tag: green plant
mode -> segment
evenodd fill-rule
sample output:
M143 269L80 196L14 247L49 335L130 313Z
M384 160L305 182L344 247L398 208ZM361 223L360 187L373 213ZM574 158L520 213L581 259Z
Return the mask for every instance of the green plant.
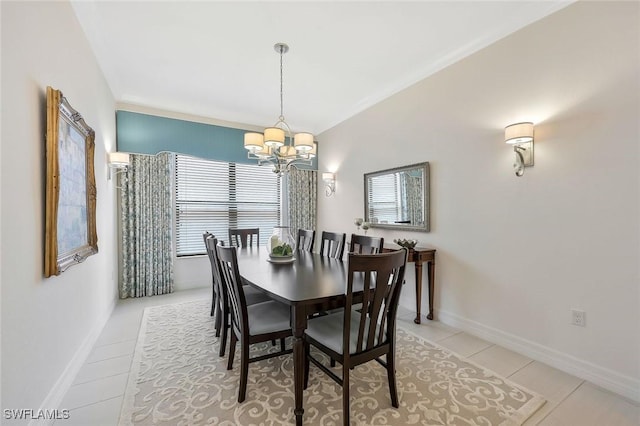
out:
M272 250L271 254L274 256L289 256L293 254L293 250L291 246L289 244L283 243L282 245L278 245L272 248Z

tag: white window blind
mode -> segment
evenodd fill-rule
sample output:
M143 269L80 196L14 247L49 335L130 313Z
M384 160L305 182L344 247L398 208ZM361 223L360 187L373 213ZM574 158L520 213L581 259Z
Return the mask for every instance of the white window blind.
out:
M383 223L395 223L401 215L401 211L399 211L399 200L400 186L397 173L372 177L370 181L368 199L369 217Z
M176 154L175 180L176 202L176 246L177 256L206 254L202 237L203 232L208 231L228 245L228 228L260 228L260 245L265 246L274 226L279 225L280 215L280 180L269 167L214 161Z

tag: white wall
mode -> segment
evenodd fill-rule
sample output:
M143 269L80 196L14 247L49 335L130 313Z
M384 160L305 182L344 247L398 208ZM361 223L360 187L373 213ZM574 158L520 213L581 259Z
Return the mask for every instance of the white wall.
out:
M399 237L414 238L437 249L436 294L436 318L505 345L636 399L640 398L639 189L639 92L640 70L639 5L634 2L579 2L527 27L382 102L317 137L322 146L319 171L337 171L337 188L334 197L319 199L319 230L354 232L353 218L363 216L363 173L424 161L431 164L431 233L369 231L388 240ZM512 172L513 152L504 142L503 128L510 123L532 120L536 124L535 166L518 179ZM586 328L570 325L570 309L586 310ZM404 289L402 304L413 309L413 274Z
M2 70L1 188L2 370L2 408L55 408L73 374L68 374L87 352L110 313L117 298L116 271L114 188L112 182L106 180L106 151L115 146L115 102L69 3L65 2L1 2ZM97 228L99 253L56 277L43 279L44 239L46 96L47 85L60 90L96 132L95 165L97 192Z

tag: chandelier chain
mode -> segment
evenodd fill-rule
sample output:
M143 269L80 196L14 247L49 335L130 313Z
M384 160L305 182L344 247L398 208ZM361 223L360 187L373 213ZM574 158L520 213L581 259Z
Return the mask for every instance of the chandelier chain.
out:
M284 121L283 108L283 54L284 46L280 46L280 115L279 119L283 121Z

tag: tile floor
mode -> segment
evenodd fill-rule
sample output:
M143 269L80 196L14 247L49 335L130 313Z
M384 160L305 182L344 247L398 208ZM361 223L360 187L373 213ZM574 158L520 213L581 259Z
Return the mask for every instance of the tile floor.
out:
M640 425L640 406L628 400L585 381L436 321L426 321L420 325L413 324L413 313L402 310L398 318L404 327L442 346L542 395L548 401L524 425L553 426L607 426ZM70 410L70 419L57 421L56 426L89 425L108 426L117 425L121 406L144 307L187 301L211 297L209 288L177 292L170 295L124 300L119 302L85 364L79 372L72 386L60 406Z

